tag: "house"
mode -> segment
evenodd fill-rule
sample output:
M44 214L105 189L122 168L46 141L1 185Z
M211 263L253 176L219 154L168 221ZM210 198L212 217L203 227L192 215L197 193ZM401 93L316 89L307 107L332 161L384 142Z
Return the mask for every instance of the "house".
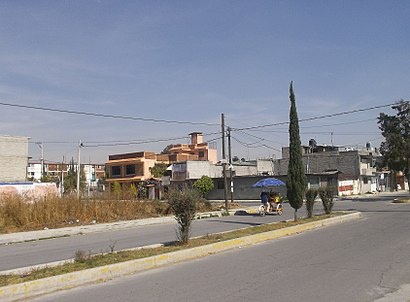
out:
M28 157L28 137L6 136L0 136L0 182L22 182L26 181Z
M369 192L374 192L379 190L378 174L376 172L376 168L375 164L377 159L381 156L377 149L370 148L370 145L363 149L330 146L322 145L317 145L314 140L310 140L308 146L302 146L302 161L307 175L322 174L327 172L338 171L338 179L337 186L339 195L344 195L361 194ZM282 175L287 173L289 158L289 147L282 148L282 158L275 161L275 175ZM315 182L317 180L311 179Z
M162 153L157 155L157 160L160 161L172 163L192 160L203 161L209 161L215 164L217 161L217 152L216 145L203 142L203 134L200 132L194 132L189 134L191 138L191 144L183 144L169 145L166 150Z
M61 178L61 175L63 172L66 177L69 169L69 165L64 163L46 162L48 161L42 162L33 160L29 160L27 168L27 179L31 181L40 181L43 176L51 177L52 178L56 177L57 178ZM42 170L43 167L43 172Z
M233 187L233 197L237 200L258 200L261 190L260 188L252 188L252 185L262 178L271 176L274 172L274 163L272 159L258 159L247 161L237 161L232 163L233 179L232 177ZM213 164L209 162L191 161L172 163L172 171L171 184L183 183L192 184L203 176L207 176L213 179L214 185L214 189L208 194L207 198L213 200L224 200L224 182L222 164ZM312 173L307 175L308 180L310 187L317 187L331 185L337 186L338 177L339 171L330 171L319 173ZM286 187L274 188L282 195L286 195ZM282 175L275 175L276 178L286 182L286 174Z
M137 183L151 179L152 177L150 170L155 164L157 161L156 154L153 152L136 152L132 153L128 153L122 154L110 155L107 163L106 164L108 174L106 180L106 182L111 186L115 181L123 185L125 184L130 185L134 183Z
M120 154L109 155L109 159L106 164L108 173L106 181L110 188L116 181L123 186L128 186L142 182L146 182L152 179L152 175L150 169L157 163L171 164L177 162L189 162L194 161L206 166L217 161L217 151L214 145L203 142L203 136L201 132L194 132L190 134L191 140L191 144L180 144L168 146L162 153L158 154L148 151Z
M64 163L47 162L47 161L42 162L30 160L28 164L27 171L27 178L28 180L37 182L41 181L42 177L45 176L48 178L54 178L58 180L58 184L66 178L70 169L70 164ZM98 186L98 180L105 177L105 166L101 164L93 164L81 164L81 168L84 172L87 191L97 190Z

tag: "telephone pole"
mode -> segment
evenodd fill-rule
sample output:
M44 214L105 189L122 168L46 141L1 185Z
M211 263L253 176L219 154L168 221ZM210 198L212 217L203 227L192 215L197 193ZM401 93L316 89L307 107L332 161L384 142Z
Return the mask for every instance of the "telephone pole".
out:
M229 212L228 195L228 186L227 175L226 166L227 160L226 162L225 145L225 126L224 115L222 112L221 117L221 122L222 142L222 163L224 182L224 190L225 208L227 213Z
M38 145L41 150L41 156L40 160L41 164L41 174L40 179L42 179L44 175L44 153L43 144L44 143L40 142L35 143Z
M233 191L234 193L233 178L232 154L231 145L231 128L229 127L227 128L228 144L228 151L229 165L229 169L230 187L230 198L231 204L234 202Z
M80 183L81 165L81 148L83 145L80 139L78 147L78 158L77 175L77 197L79 200L80 196Z

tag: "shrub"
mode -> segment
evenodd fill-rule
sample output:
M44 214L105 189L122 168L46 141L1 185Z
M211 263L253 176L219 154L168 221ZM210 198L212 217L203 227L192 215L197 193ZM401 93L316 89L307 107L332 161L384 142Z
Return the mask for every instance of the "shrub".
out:
M333 195L334 189L332 186L326 186L328 187L320 188L319 191L319 195L322 201L323 207L326 214L330 214L334 205Z
M116 199L120 199L121 198L122 188L121 190L121 186L116 180L113 184L113 186L112 191Z
M318 190L316 189L311 188L307 190L305 194L306 200L306 206L307 214L308 218L311 218L313 215L313 209L315 201L316 198L318 194Z
M168 198L168 202L174 215L178 223L178 234L177 232L178 239L182 244L186 244L188 242L190 233L191 225L196 213L197 207L197 202L199 198L199 195L197 191L184 186L181 191L176 188L172 188L169 193Z

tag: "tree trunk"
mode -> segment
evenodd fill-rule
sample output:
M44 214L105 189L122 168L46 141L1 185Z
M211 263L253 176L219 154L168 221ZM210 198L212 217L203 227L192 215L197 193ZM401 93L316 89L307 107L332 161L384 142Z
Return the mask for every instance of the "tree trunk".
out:
M297 209L295 209L294 214L294 220L296 223L297 219Z
M406 175L408 185L409 195L410 193L410 174L406 174L405 177Z

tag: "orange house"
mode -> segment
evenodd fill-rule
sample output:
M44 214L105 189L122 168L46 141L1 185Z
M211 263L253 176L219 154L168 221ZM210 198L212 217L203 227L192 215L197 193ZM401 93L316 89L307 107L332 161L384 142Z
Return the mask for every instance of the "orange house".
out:
M211 161L214 165L217 161L217 152L216 148L211 148L209 144L203 142L203 134L200 132L194 132L190 133L191 139L191 144L182 144L174 145L169 149L167 153L171 155L177 155L181 158L176 157L175 160L170 160L170 162L174 162L190 160Z
M151 178L150 168L154 166L156 162L156 154L153 152L135 152L131 153L112 155L109 156L109 161L106 163L108 174L106 181L109 184L116 182L123 183L135 183L147 180Z
M156 154L153 152L138 152L122 154L110 155L107 163L106 164L108 174L106 180L109 185L115 182L128 185L145 181L150 180L152 177L150 170L156 163L161 162L169 164L176 162L189 161L193 160L200 161L209 161L213 163L217 163L217 152L216 148L211 148L208 144L203 142L203 135L199 132L194 132L190 134L191 138L191 144L185 144L171 145L169 149L164 153L160 154Z

